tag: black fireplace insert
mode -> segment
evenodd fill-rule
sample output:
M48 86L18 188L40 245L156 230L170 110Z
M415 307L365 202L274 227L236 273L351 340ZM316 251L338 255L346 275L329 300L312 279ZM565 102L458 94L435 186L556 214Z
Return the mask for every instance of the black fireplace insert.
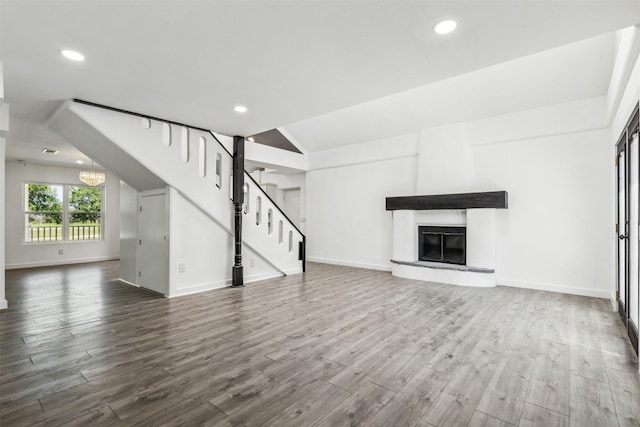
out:
M466 264L466 227L434 226L419 226L418 230L419 260L464 265Z

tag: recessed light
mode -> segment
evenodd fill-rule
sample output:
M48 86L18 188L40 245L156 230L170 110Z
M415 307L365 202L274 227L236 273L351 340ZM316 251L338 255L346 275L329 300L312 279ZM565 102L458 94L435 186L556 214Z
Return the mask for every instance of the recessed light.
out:
M447 34L452 32L456 29L457 25L456 21L452 20L448 19L450 20L445 20L441 21L434 26L433 30L438 34Z
M76 163L78 164L82 164L85 162L82 160L76 160Z
M80 62L85 60L85 56L80 53L72 50L62 50L61 53L63 56L71 60Z
M247 112L247 107L240 105L238 105L234 107L234 111L239 113L243 113Z
M56 154L60 151L59 150L47 148L43 148L42 151L43 154Z

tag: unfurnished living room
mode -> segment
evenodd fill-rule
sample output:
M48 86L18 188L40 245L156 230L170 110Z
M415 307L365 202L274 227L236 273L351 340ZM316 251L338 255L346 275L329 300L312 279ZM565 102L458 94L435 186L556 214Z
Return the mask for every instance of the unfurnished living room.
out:
M638 361L640 226L640 1L402 1L157 1L0 1L0 246L0 426L184 426L640 426L640 373Z

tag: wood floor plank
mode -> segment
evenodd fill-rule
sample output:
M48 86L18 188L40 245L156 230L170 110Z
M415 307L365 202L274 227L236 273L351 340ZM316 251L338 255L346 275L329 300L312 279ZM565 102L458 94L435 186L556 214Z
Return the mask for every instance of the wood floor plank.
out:
M380 409L367 424L369 426L415 426L432 406L435 400L442 392L450 380L450 375L435 371L427 367L424 367L413 374L410 378L396 393L389 402Z
M478 411L475 411L467 427L511 427L515 425Z
M43 408L38 399L34 399L32 400L24 400L14 404L3 402L0 408L0 419L8 425L16 425L21 422L28 423L27 421L43 414Z
M570 367L571 373L586 378L601 382L608 382L605 362L603 353L599 348L589 347L582 344L574 343L570 343Z
M425 415L422 420L436 426L465 425L469 422L500 362L502 355L485 349L475 349L470 356L466 364L459 369L435 401L432 407Z
M387 272L309 263L304 274L270 279L238 289L226 288L169 300L117 281L119 262L97 263L6 271L8 310L0 312L0 425L249 425L291 426L324 425L413 426L520 425L566 426L588 423L589 419L626 426L638 425L638 362L618 317L606 300L525 289L461 287L394 277Z
M394 396L395 392L369 382L360 387L357 391L350 396L323 418L313 425L319 427L324 426L329 427L346 426L363 425L371 418Z
M323 382L314 390L283 410L280 414L272 418L264 424L264 427L282 427L289 426L294 427L312 425L325 416L346 399L350 396L350 393L327 382Z
M569 392L570 364L569 345L546 341L542 341L539 348L530 382L526 400L531 403L564 414L569 415Z
M530 379L532 374L537 352L537 346L528 345L524 346L517 345L511 348L505 349L504 353L505 357L504 364L502 368L505 372L509 372L515 375L528 379Z
M168 403L159 408L151 410L142 410L134 416L125 420L126 425L168 426L197 425L214 425L218 422L226 418L226 414L210 403L199 399L182 399L177 402Z
M118 418L108 405L107 406L91 411L65 421L65 426L84 426L91 425L92 427L101 426L107 427L112 426L125 425ZM44 422L41 424L45 425L48 423Z
M588 379L571 374L571 390L570 425L577 427L611 427L618 426L618 422L610 388L608 384Z
M634 426L640 426L640 374L636 374L610 369L607 370L610 387L617 415L618 421L621 427Z
M631 373L638 373L638 357L630 345L629 339L624 333L622 336L605 334L607 335L598 335L600 347L603 351L604 362L606 367L612 369L630 372Z
M242 389L243 394L234 396L233 399L239 398L242 403L241 407L237 407L233 404L229 405L228 401L221 401L234 412L217 425L224 426L247 425L254 423L258 420L262 423L277 416L293 404L319 387L341 367L333 362L325 361L324 363L317 365L310 370L303 371L284 382L260 389L254 388L249 388L250 392ZM230 413L226 409L224 413Z
M527 402L525 402L522 413L519 425L521 427L534 427L538 426L553 427L569 427L569 416L555 412L549 410Z
M499 369L494 375L483 395L476 409L483 413L515 425L519 422L529 383L529 380L523 377L511 374L510 372Z

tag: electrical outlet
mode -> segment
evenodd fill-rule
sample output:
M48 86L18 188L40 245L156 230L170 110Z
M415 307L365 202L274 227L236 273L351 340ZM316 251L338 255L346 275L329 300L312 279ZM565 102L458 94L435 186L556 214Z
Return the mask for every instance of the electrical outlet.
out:
M64 255L64 250L62 249L58 249L58 255Z
M252 257L250 260L250 267L253 267L251 268L255 267L255 261Z
M186 272L186 263L182 262L180 263L179 264L179 272L182 273Z

